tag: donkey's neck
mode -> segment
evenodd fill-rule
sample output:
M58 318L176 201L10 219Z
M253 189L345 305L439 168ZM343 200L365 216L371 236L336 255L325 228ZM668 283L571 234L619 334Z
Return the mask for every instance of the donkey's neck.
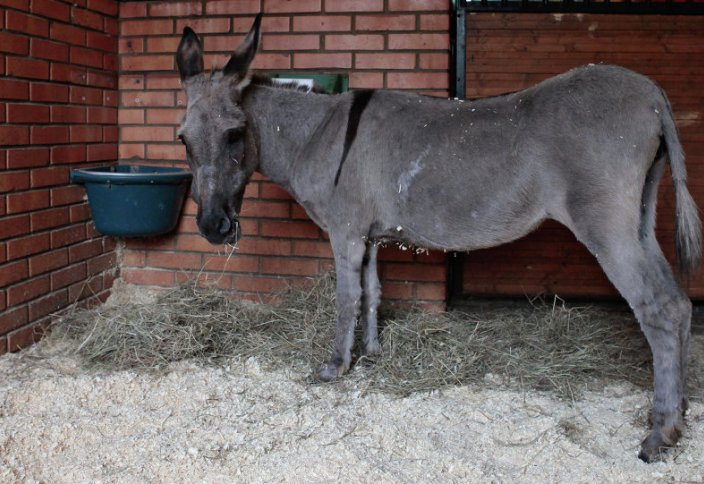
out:
M293 89L263 85L253 85L248 90L243 101L243 106L248 119L248 123L257 142L259 162L258 171L271 180L292 192L291 180L294 175L293 168L318 128L335 104L335 96L300 91Z

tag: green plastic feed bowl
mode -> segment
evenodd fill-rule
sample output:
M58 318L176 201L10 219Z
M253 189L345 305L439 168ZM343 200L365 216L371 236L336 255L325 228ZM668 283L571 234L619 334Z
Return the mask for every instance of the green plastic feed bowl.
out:
M183 169L137 165L118 165L116 166L71 170L71 182L85 186L89 204L97 229L101 234L125 237L136 237L153 236L167 233L175 228L193 175Z

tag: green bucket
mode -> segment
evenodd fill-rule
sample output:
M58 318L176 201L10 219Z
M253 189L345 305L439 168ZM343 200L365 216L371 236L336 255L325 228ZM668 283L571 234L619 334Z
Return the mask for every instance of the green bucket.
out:
M192 176L188 171L177 168L159 167L139 165L116 165L116 166L71 170L70 182L85 185L89 204L96 227L101 234L125 237L140 237L160 235L170 232L176 227Z

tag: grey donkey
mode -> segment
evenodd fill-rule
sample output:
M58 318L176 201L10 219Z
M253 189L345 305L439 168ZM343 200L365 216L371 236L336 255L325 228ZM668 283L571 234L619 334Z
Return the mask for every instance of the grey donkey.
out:
M426 248L464 251L493 246L518 239L549 218L566 225L591 252L633 310L650 345L654 360L654 404L651 414L652 430L642 443L639 457L649 462L680 438L687 403L686 382L692 303L678 285L654 235L657 186L668 159L676 194L676 247L681 268L694 270L700 258L701 232L698 210L686 186L684 158L668 100L662 90L648 78L620 67L601 65L583 66L516 93L466 103L386 90L358 90L334 96L276 84L249 71L260 40L261 13L248 34L221 71L203 72L203 52L198 36L186 26L175 58L189 104L177 135L186 146L188 163L193 174L192 196L198 206L197 223L201 234L213 244L236 242L241 235L238 222L244 189L254 171L258 171L290 192L317 224L329 234L337 270L337 324L332 355L317 377L325 381L341 376L350 366L354 329L359 319L363 326L363 349L369 354L381 353L376 324L381 289L376 271L378 241L395 241Z

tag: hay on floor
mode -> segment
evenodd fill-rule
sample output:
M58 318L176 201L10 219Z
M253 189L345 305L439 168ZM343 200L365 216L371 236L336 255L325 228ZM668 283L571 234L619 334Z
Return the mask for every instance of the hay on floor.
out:
M430 314L418 310L395 314L381 321L383 355L373 359L359 358L352 371L343 381L360 380L368 389L404 394L441 388L445 386L499 381L508 385L553 390L564 397L573 397L595 380L618 379L649 387L651 378L650 352L633 318L611 311L586 307L570 307L556 299L518 308L495 307L483 311ZM200 288L194 282L163 291L151 303L107 305L88 310L76 309L63 316L54 333L72 342L70 346L88 366L117 369L134 368L165 369L171 362L186 359L216 362L226 357L248 358L255 355L261 363L281 367L307 365L312 375L328 356L334 328L334 277L328 275L314 280L309 286L291 289L276 306L249 303L226 297L216 290Z

